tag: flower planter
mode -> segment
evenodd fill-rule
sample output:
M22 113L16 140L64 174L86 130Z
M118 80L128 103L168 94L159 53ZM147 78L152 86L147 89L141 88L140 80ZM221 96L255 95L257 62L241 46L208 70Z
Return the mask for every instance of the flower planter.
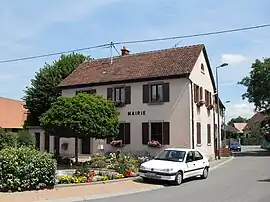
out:
M200 107L204 105L205 103L206 102L202 100L196 103L197 107Z
M115 101L113 102L116 107L124 107L125 106L125 102L123 101Z
M154 140L148 142L148 147L159 148L163 147L162 146L158 141L152 141Z
M211 104L207 106L207 109L210 110L214 108L214 106L215 105Z
M121 147L125 146L122 144L122 140L116 140L114 141L113 141L109 144L113 147Z

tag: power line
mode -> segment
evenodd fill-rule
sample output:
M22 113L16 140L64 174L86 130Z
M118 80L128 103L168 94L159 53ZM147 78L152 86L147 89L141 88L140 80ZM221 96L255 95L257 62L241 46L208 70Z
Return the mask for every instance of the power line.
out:
M113 45L131 44L138 43L154 42L159 41L173 40L177 39L190 38L204 36L215 35L227 33L237 32L250 30L268 27L270 27L270 24L264 24L262 25L252 26L248 27L232 29L219 31L194 34L179 36L170 37L162 38L147 39L143 40L125 41L113 43ZM27 60L39 58L53 56L58 55L75 52L105 47L110 47L112 43L107 43L109 44L105 44L88 47L75 49L71 50L46 54L39 55L26 57L4 60L0 61L0 64L3 63L15 62L25 60Z
M103 44L101 45L93 46L89 47L81 48L65 51L52 53L39 55L26 57L12 59L8 60L4 60L0 61L0 63L4 63L15 62L25 60L27 60L39 58L52 56L64 54L69 53L76 52L80 51L93 49L106 47L110 45L111 44Z

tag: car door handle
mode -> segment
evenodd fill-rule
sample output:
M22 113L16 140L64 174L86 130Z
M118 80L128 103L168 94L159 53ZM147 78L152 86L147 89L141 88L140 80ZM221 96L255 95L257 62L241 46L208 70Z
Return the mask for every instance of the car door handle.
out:
M194 164L193 164L194 166L196 165Z
M202 163L205 164L205 162Z

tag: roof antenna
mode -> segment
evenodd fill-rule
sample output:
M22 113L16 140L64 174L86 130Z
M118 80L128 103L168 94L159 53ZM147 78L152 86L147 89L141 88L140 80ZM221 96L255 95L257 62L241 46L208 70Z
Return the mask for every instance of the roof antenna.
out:
M111 60L111 65L113 62L112 49L114 45L112 41L110 44L110 48Z
M182 40L178 42L172 47L175 48L182 42Z

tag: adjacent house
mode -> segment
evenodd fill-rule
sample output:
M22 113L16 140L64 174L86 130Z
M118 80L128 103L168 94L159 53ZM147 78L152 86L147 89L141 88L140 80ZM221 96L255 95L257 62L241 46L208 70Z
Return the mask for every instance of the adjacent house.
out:
M23 129L23 125L27 115L27 111L24 107L24 103L21 101L7 98L1 97L0 98L0 128L7 130L5 131L16 132L19 130Z
M92 153L115 151L119 149L126 151L138 152L147 151L154 154L167 147L175 147L196 148L201 150L210 158L214 158L215 154L215 148L217 144L217 113L216 106L217 100L214 92L216 91L214 80L206 50L205 45L194 45L190 46L133 54L124 46L122 50L122 55L118 57L99 59L84 62L75 69L59 86L62 91L62 96L66 96L70 97L74 96L79 92L92 93L96 93L105 97L113 102L120 113L120 132L118 140L122 140L123 148L114 147L110 144L113 139L99 140L88 138L83 139L78 142L79 153L88 155ZM31 133L39 136L40 143L40 148L52 151L56 149L60 150L60 155L74 156L75 140L66 138L56 139L45 134L40 128L31 129ZM161 148L149 147L148 143L153 140L158 141L162 146ZM224 107L220 101L222 108Z
M249 137L252 133L255 135L260 132L260 126L261 122L265 119L266 116L264 112L262 111L263 112L258 112L253 115L248 121L244 128L243 127L243 132L245 136L245 137Z

